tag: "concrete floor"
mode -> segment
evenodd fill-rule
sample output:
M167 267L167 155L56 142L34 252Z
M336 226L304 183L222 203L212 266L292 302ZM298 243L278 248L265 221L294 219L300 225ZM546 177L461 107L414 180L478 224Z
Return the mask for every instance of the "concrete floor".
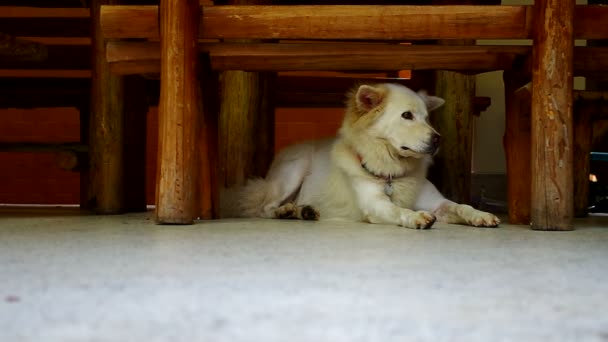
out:
M30 213L15 211L9 214L0 211L0 341L373 341L608 341L608 217L583 220L575 232L535 232L519 227L505 225L497 230L441 225L427 232L388 226L343 223L337 224L267 220L216 221L189 226L154 226L148 214L116 216L78 216L59 211L43 212L33 219Z

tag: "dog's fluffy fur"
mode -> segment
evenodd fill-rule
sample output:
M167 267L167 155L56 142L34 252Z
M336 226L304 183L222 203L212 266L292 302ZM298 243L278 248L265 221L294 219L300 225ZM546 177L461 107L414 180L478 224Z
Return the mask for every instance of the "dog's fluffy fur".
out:
M443 105L444 100L421 92L416 92L397 84L381 84L377 85L361 85L349 94L343 122L337 138L308 142L287 147L276 156L266 178L250 180L244 187L230 189L222 193L222 217L296 218L315 220L335 219L399 225L404 227L422 229L430 228L436 219L442 222L464 224L483 227L496 227L499 223L498 218L491 214L477 210L467 205L457 204L444 198L426 178L426 174L439 140L439 134L428 124L428 112ZM386 190L390 178L391 186Z

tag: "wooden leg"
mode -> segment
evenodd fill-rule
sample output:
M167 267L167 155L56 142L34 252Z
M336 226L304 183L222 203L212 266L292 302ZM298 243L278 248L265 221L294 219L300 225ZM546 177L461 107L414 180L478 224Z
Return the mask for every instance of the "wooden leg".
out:
M115 214L124 212L123 152L122 150L124 133L123 126L123 90L122 77L110 74L105 57L105 43L100 29L99 14L100 5L109 3L109 0L93 0L91 4L91 17L93 21L92 50L93 57L90 133L90 167L87 205L99 213L106 214Z
M575 102L574 119L574 178L574 215L577 217L586 217L588 213L589 180L590 166L590 156L592 140L592 125L591 125L595 101L586 101L582 99Z
M147 120L148 105L146 95L146 88L145 79L138 75L130 75L124 77L125 104L124 127L125 134L124 141L124 169L125 189L124 193L125 199L125 210L129 212L135 212L146 211L146 142Z
M535 29L533 61L532 108L532 171L531 206L532 228L538 230L573 230L573 206L573 124L572 115L573 81L573 17L575 0L535 0Z
M199 112L199 87L197 69L198 61L197 40L200 11L198 0L161 0L160 9L161 81L159 107L159 141L156 198L156 222L160 224L192 224L197 213L196 206L197 179L198 175L197 139Z
M274 138L274 103L268 99L271 97L269 85L272 83L267 79L272 76L265 73L238 71L227 71L222 73L221 88L221 105L219 121L219 140L220 184L227 187L237 184L243 184L251 175L264 176L272 158Z
M503 141L506 157L508 192L508 206L509 224L530 224L530 206L531 168L530 162L531 118L531 94L528 87L520 87L522 82L518 82L518 76L512 72L505 71L503 75L505 90L505 105L506 111L505 132Z
M436 76L436 95L447 100L444 106L431 114L432 122L436 129L442 136L442 144L438 154L435 159L433 169L439 190L448 198L459 203L470 203L470 195L472 148L472 124L474 108L473 103L475 92L475 77L448 71L437 71Z

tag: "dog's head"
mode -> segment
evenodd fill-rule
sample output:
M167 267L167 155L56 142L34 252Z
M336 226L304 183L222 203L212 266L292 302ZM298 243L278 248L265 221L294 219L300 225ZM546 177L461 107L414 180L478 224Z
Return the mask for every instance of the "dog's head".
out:
M429 123L428 113L444 104L444 100L438 97L428 95L423 90L417 93L404 86L397 84L381 84L372 86L368 85L360 85L350 96L344 124L356 132L363 133L374 138L383 140L395 150L401 157L414 157L419 158L425 155L433 155L439 147L440 136Z

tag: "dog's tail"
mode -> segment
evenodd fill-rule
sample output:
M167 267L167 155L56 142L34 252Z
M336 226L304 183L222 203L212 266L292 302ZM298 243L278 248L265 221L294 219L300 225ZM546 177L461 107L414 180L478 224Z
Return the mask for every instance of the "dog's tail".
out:
M273 201L275 201L278 195L278 188L276 184L260 178L249 180L246 185L234 187L226 189L221 189L220 194L220 213L222 218L234 218L239 217L243 218L262 217L268 217L268 213L265 213L264 208Z

